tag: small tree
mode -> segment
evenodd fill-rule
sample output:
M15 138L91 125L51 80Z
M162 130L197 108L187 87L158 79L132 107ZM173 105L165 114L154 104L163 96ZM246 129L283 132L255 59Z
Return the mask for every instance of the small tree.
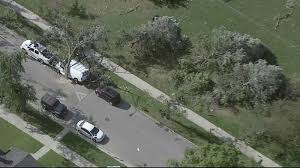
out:
M173 160L169 161L169 165L175 167L237 167L241 165L241 164L238 157L239 153L235 148L225 143L221 145L213 144L208 144L202 145L198 147L186 150L185 154L185 158L181 161L177 161Z
M78 30L72 26L70 19L65 16L60 16L55 22L54 27L49 31L45 35L45 42L53 42L57 44L62 50L66 50L66 54L61 57L66 61L65 72L67 77L69 73L69 67L70 63L73 58L78 58L82 59L87 56L86 53L90 52L90 50L94 48L96 42L100 40L103 44L107 42L107 35L104 26L97 25L93 25L83 26Z
M152 19L154 20L134 30L128 35L126 35L127 39L131 42L131 47L136 59L139 64L144 63L145 65L154 64L162 65L165 67L172 67L177 60L177 58L181 56L189 50L190 43L189 39L185 36L181 34L181 29L178 22L172 17L166 16L156 17Z
M12 110L19 112L24 112L27 102L30 101L35 100L35 92L33 88L31 86L22 84L21 81L21 76L20 74L24 72L24 69L22 65L22 62L24 62L24 58L23 54L19 53L11 55L5 55L1 53L0 54L0 103L2 103L7 107Z

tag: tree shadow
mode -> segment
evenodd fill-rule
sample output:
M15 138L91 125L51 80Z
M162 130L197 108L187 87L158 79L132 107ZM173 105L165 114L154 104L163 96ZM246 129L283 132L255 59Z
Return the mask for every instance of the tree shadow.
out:
M161 7L165 7L165 6L169 8L174 9L181 7L187 8L188 6L189 8L189 2L190 4L191 0L148 0L151 1L153 3L157 6Z
M118 104L114 106L117 107L121 109L126 110L130 109L131 105L127 102L123 100L120 100L122 101Z
M207 132L201 131L197 129L186 125L180 122L175 119L172 119L172 121L188 130L192 133L196 135L197 137L201 137L202 139L206 140L210 143L212 143L221 144L222 142L221 140L211 134Z

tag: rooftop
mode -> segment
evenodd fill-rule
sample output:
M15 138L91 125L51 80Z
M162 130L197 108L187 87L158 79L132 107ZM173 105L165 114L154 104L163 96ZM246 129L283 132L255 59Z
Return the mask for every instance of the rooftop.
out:
M36 160L28 153L19 149L12 147L11 149L6 152L2 152L4 151L0 150L0 167L39 167Z

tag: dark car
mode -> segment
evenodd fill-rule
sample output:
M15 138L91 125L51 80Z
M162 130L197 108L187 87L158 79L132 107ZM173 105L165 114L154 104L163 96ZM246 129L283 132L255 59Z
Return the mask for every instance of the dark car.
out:
M121 99L120 94L112 88L108 86L103 86L105 85L98 87L95 91L95 92L97 96L102 98L106 101L113 105L116 105L120 103Z
M65 105L61 104L59 100L55 97L47 93L42 97L41 102L41 104L44 110L48 111L52 113L57 117L59 118L63 118L63 117L67 110L67 107Z

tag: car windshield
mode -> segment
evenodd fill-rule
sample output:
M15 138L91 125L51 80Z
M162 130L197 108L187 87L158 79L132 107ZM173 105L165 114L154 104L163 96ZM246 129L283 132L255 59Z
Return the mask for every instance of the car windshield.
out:
M95 126L91 131L91 134L94 136L96 136L99 131L99 128L98 130Z

